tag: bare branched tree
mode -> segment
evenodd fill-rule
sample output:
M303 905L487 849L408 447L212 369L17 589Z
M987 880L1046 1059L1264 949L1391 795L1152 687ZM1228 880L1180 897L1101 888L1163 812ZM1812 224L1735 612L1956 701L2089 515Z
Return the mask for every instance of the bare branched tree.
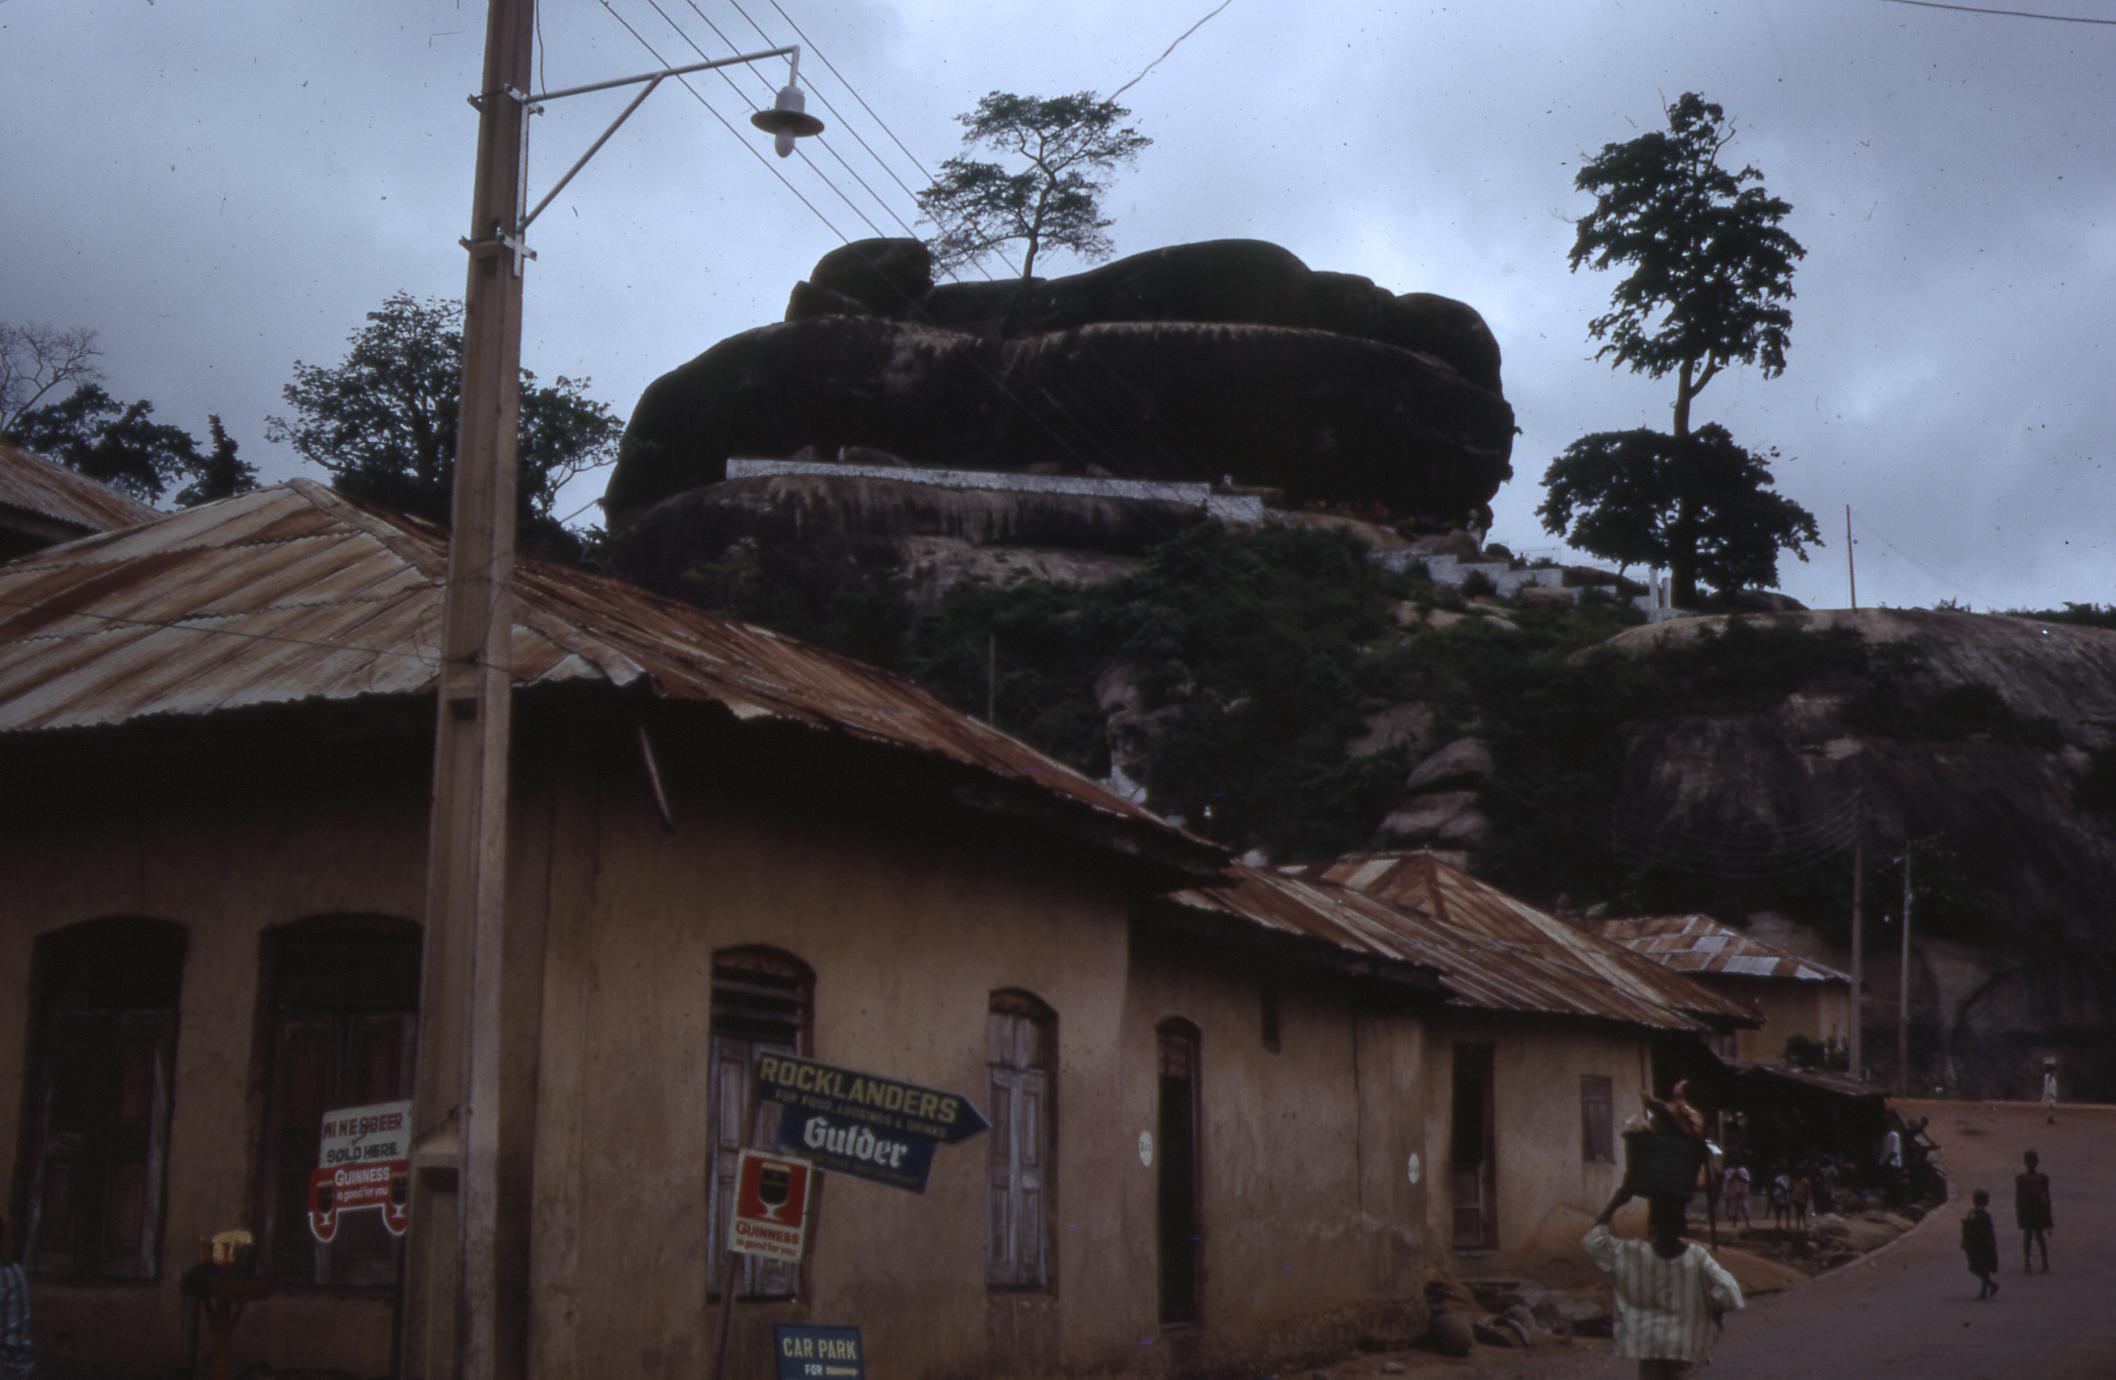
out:
M102 380L103 374L95 362L101 355L94 330L83 327L60 329L39 323L16 324L0 322L0 435L12 433L24 415L55 391Z

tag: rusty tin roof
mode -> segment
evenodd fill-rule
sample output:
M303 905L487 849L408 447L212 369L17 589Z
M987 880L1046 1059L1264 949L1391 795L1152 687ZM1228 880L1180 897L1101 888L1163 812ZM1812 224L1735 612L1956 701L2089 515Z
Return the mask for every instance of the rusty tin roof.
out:
M1696 1031L1717 1021L1752 1024L1759 1019L1746 1008L1710 993L1690 993L1683 981L1641 984L1624 961L1608 962L1610 946L1573 931L1577 944L1551 938L1533 917L1568 930L1569 926L1426 855L1410 855L1387 896L1350 881L1375 859L1357 858L1272 871L1230 866L1223 882L1179 892L1170 901L1191 910L1234 917L1274 931L1311 936L1355 954L1437 972L1449 995L1447 1004L1469 1009L1583 1018L1662 1030Z
M1458 992L1460 1005L1591 1018L1665 1029L1761 1025L1762 1016L1746 1004L1708 988L1508 894L1423 851L1358 855L1287 869L1289 875L1373 899L1415 927L1404 934L1436 935L1453 946L1454 968L1439 960L1445 982Z
M157 510L116 490L0 440L0 508L13 508L74 528L82 534L104 532L149 521L159 516Z
M310 481L297 480L41 551L0 566L0 734L107 726L162 716L202 716L249 706L430 695L435 691L447 536L433 525L354 502ZM1203 864L1225 854L1026 745L953 709L886 671L593 574L524 558L516 568L512 661L516 688L569 683L638 686L667 700L716 702L741 721L774 720L940 759L1069 803Z
M1593 922L1593 927L1601 936L1678 972L1728 975L1850 985L1849 976L1831 967L1761 942L1701 914L1616 919Z

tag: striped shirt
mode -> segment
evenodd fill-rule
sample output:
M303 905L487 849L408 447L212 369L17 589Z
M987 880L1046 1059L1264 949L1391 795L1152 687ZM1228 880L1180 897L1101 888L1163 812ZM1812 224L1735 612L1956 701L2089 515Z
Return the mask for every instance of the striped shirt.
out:
M1596 1265L1613 1276L1618 1315L1614 1336L1616 1354L1631 1358L1704 1363L1718 1334L1720 1314L1745 1307L1737 1281L1702 1247L1692 1242L1673 1260L1661 1257L1648 1241L1618 1239L1599 1223L1586 1234L1581 1246Z
M20 1264L0 1264L0 1380L33 1380L35 1372L29 1325L29 1284Z

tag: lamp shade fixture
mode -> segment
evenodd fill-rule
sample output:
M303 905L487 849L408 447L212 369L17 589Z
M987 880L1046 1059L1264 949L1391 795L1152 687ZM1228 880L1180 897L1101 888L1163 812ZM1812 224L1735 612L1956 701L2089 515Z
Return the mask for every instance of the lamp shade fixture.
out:
M779 89L773 107L752 114L751 123L760 130L773 134L775 151L782 159L793 152L796 138L820 134L825 126L820 119L806 113L804 94L796 87L790 84Z

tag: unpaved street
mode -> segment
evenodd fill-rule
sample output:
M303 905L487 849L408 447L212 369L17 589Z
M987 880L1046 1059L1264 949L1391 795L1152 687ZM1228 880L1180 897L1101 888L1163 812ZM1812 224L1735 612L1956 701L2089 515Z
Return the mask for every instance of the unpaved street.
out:
M1899 1102L1907 1118L1928 1115L1951 1183L1950 1201L1889 1248L1782 1294L1758 1299L1731 1321L1707 1373L1714 1380L2104 1380L2116 1375L2116 1107L2061 1108L2057 1126L2046 1126L2039 1108L2025 1104ZM2052 1181L2057 1229L2051 1236L2051 1274L2021 1275L2020 1236L2013 1228L2012 1181L2022 1150L2036 1148ZM2000 1295L1981 1304L1958 1247L1958 1223L1976 1186L1990 1190L2001 1245ZM1480 1380L1615 1380L1635 1374L1634 1364L1602 1354L1547 1354L1508 1368L1478 1367Z

